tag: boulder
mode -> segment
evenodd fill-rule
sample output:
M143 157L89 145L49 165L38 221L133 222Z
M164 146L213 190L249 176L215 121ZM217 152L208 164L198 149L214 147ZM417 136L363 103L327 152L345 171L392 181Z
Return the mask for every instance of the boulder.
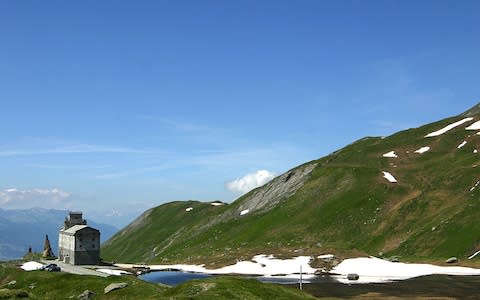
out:
M93 292L89 290L85 290L84 292L77 296L77 299L84 300L90 300L94 298L96 294Z
M357 280L359 279L359 275L355 273L351 273L347 275L347 279L350 280Z
M458 261L457 257L451 257L449 258L444 262L449 263L457 263Z
M124 288L128 286L128 283L124 282L120 282L122 283L113 283L104 288L104 294L106 294L114 290L120 289Z

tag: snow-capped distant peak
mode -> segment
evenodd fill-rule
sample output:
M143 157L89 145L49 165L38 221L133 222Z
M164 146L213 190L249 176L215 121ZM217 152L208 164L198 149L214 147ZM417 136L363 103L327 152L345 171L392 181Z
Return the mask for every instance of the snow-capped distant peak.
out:
M430 150L430 147L426 146L424 147L422 147L415 151L413 152L421 154L426 152Z
M426 138L429 137L433 137L441 135L454 128L465 123L466 122L473 120L472 116L461 120L448 125L441 129L430 133L425 136Z
M388 152L384 154L383 153L383 157L393 158L397 158L399 156L395 154L395 151L391 151L389 152Z
M395 177L390 173L385 171L383 171L384 176L383 177L388 180L388 181L392 183L396 183L397 181Z

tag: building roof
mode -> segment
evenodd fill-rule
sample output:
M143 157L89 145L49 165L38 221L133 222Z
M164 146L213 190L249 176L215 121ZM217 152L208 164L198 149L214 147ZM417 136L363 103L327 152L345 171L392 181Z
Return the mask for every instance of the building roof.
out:
M61 230L65 233L73 235L77 232L86 228L92 229L93 230L98 231L98 230L91 227L87 225L75 225L65 230Z

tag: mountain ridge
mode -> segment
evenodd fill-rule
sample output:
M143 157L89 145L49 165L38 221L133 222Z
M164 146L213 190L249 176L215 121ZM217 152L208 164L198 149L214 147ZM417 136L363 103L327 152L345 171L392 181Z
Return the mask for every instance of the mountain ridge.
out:
M475 168L480 164L479 156L475 153L480 146L480 137L477 130L470 131L465 128L479 121L478 104L462 114L418 127L401 131L387 137L369 137L358 140L326 156L291 169L263 186L249 192L228 205L215 207L207 203L193 202L168 203L152 209L136 221L136 228L129 226L104 244L102 250L106 257L117 261L176 262L205 262L224 263L229 260L247 258L260 253L291 256L300 254L317 255L330 251L346 256L365 254L401 255L407 257L442 258L448 256L467 256L480 248L480 225L476 225L475 209L480 208L479 190L475 186L480 179ZM288 182L288 174L300 170L308 170L292 194L284 193L277 201L262 199L275 184L275 190L281 190ZM471 119L437 136L425 137L465 118L467 113ZM150 255L132 249L129 239L136 234L136 246ZM165 234L153 237L153 233L160 226ZM396 183L386 179L386 172L396 179ZM384 155L393 151L396 156L388 157ZM258 194L259 200L248 202ZM191 206L191 211L184 211Z

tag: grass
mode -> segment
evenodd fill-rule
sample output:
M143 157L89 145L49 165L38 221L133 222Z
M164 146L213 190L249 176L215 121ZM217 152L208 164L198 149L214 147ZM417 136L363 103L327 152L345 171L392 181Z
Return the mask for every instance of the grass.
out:
M86 290L90 290L96 294L95 299L316 299L307 293L294 289L266 283L262 283L256 280L231 277L217 277L204 280L195 280L184 283L174 288L142 281L132 276L110 277L101 277L60 273L54 273L43 271L37 271L25 272L9 264L0 264L0 299L9 299L28 296L29 299L62 299L75 298ZM110 284L124 282L128 283L127 287L104 294L104 288ZM13 280L17 282L12 285L7 284Z
M467 124L436 138L424 138L425 135L459 119L455 117L417 128L403 131L385 138L365 138L318 160L306 164L317 164L303 184L293 195L285 196L279 204L267 210L253 211L242 217L235 212L243 203L247 203L253 194L267 187L262 187L243 196L228 206L214 207L208 204L193 201L168 203L152 209L134 224L121 231L103 246L102 255L105 259L126 262L171 263L209 263L211 267L233 263L238 259L249 259L256 254L273 254L278 256L317 255L332 251L345 257L380 253L404 257L433 259L439 262L451 256L467 257L480 247L480 228L477 221L480 202L480 187L473 191L468 190L480 179L476 165L480 165L480 155L471 153L480 146L480 136L463 129ZM382 171L390 171L399 181L395 184L389 183L382 176ZM383 158L383 154L393 150L398 154L399 158ZM430 146L431 150L423 154L413 153L422 146ZM456 148L464 139L468 142L462 149ZM193 207L192 212L185 212L186 207Z

